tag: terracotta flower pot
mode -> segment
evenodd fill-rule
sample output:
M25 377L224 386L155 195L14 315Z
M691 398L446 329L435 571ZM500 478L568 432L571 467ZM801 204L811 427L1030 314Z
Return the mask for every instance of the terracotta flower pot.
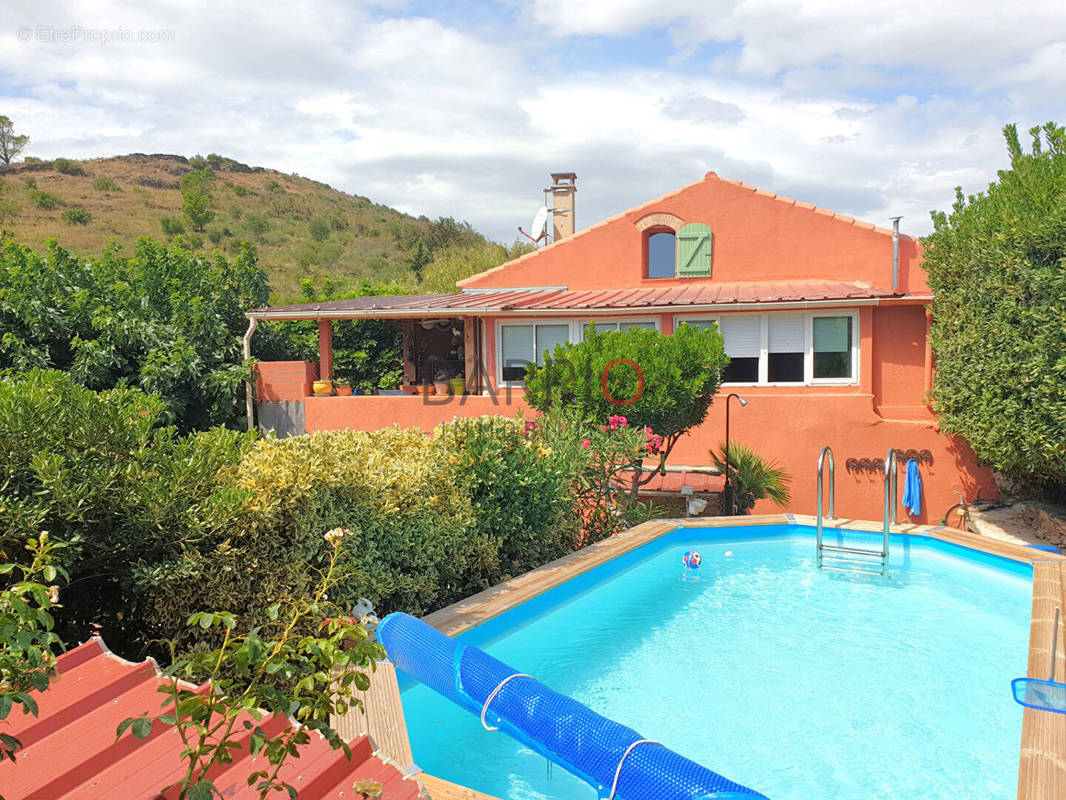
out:
M353 393L353 388L349 385L346 386L342 385L336 385L336 396L351 396Z
M315 396L329 396L333 394L333 385L331 380L317 380L313 382L313 392Z
M434 387L437 395L448 395L450 392L450 382L447 380L434 381Z

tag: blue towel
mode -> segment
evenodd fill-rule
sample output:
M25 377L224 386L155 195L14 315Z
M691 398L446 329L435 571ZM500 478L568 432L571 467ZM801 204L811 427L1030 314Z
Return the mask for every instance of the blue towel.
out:
M902 504L912 516L919 515L921 507L922 491L920 474L918 464L914 459L909 459L906 466L906 476Z

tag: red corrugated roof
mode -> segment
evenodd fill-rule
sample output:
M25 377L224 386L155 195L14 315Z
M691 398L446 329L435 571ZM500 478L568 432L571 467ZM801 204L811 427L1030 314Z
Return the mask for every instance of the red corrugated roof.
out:
M15 764L5 760L0 766L0 790L8 800L154 800L161 797L159 790L185 774L179 756L183 744L176 729L156 722L149 737L139 741L126 732L117 742L114 734L120 721L143 714L159 715L164 697L156 689L166 682L150 660L135 665L112 654L95 638L58 658L60 679L45 692L36 695L40 714L36 717L14 712L0 725L0 729L22 740ZM372 779L383 785L383 800L414 800L420 796L420 787L395 767L373 756L370 740L364 736L351 742L351 760L316 734L297 759L288 762L279 776L298 789L300 799L338 798L353 800L352 784L357 780ZM259 795L246 784L249 773L267 767L264 756L250 756L246 749L236 754L236 761L210 776L227 800L251 800ZM268 730L279 731L292 723L280 714L261 724Z
M637 311L650 309L715 307L745 304L866 301L906 296L904 292L892 291L857 282L825 281L810 280L734 283L713 283L655 288L568 291L551 289L472 291L445 294L363 297L334 301L259 308L248 312L248 316L264 319L277 318L328 318L332 316L377 316L412 317L467 313Z

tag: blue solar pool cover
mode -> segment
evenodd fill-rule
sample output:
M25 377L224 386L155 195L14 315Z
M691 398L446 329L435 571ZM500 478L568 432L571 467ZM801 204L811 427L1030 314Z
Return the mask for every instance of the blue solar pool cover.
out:
M643 738L636 731L599 715L573 699L557 693L529 677L515 677L505 683L493 699L484 720L591 784L603 798L609 796L619 761L633 743ZM502 682L517 671L475 647L463 645L408 614L395 613L384 618L376 634L394 665L449 699L480 716L486 701ZM624 760L615 797L624 800L702 800L734 798L765 798L761 794L736 783L654 742L635 747Z

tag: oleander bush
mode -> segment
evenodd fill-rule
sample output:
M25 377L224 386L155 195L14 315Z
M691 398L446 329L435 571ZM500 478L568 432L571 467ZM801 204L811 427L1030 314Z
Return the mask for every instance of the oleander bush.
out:
M559 344L544 360L543 365L529 364L525 375L526 399L534 408L543 413L551 409L570 409L588 423L600 423L615 414L624 414L631 424L640 428L652 428L662 439L659 454L662 467L680 437L703 422L720 386L722 373L729 362L721 335L716 328L703 328L682 324L671 334L665 335L653 330L598 331L591 324L580 342ZM647 482L652 473L636 471L636 482Z

